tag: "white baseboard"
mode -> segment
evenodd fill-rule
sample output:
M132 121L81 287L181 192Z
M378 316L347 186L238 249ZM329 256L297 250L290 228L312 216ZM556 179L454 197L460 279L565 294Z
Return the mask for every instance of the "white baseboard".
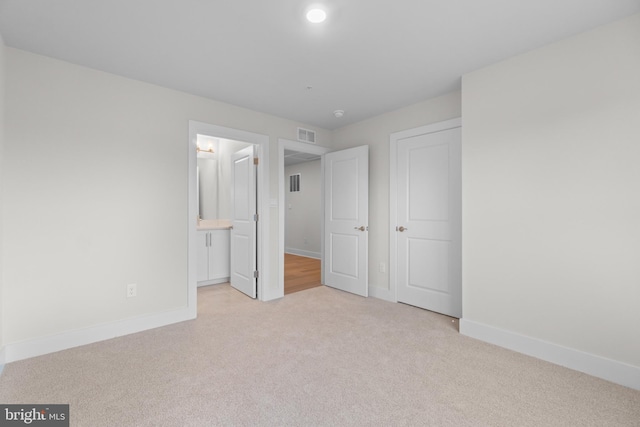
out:
M397 302L389 289L369 285L368 290L369 296L391 302Z
M559 365L628 387L640 390L640 367L635 366L552 343L468 320L460 319L460 333L464 335Z
M148 315L66 332L16 343L7 344L4 349L4 362L8 363L55 352L71 348L102 341L121 336L139 332L195 318L195 317L186 306L185 308L162 313Z
M285 248L285 253L295 255L311 258L317 259L321 259L321 253L292 248Z

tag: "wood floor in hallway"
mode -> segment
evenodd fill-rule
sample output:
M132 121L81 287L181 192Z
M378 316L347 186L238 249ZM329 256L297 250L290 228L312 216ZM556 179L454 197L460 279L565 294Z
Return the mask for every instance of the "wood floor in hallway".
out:
M316 287L321 286L321 261L318 259L309 258L285 253L285 258L284 262L285 266L284 277L284 295Z

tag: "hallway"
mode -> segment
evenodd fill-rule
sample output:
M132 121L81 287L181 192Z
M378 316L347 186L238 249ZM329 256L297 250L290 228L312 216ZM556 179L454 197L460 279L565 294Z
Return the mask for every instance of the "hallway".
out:
M317 259L299 256L285 253L284 295L285 295L321 286L321 260Z

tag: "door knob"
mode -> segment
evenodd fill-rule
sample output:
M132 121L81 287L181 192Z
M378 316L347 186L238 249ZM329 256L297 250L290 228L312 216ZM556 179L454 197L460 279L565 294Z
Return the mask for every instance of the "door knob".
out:
M408 230L408 229L402 226L398 227L395 229L400 232L404 232L404 231Z
M363 226L359 226L361 227L354 227L354 229L361 231L365 231L365 227Z

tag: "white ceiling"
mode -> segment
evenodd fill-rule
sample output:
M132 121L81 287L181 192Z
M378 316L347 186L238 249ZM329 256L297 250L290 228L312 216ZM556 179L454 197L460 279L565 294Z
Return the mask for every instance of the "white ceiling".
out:
M235 0L0 0L0 31L7 45L112 73L207 97L328 129L332 129L458 89L463 74L512 56L640 11L640 0ZM324 5L329 17L323 24L309 24L303 17L311 3ZM332 114L337 108L347 111L342 119L336 119Z

